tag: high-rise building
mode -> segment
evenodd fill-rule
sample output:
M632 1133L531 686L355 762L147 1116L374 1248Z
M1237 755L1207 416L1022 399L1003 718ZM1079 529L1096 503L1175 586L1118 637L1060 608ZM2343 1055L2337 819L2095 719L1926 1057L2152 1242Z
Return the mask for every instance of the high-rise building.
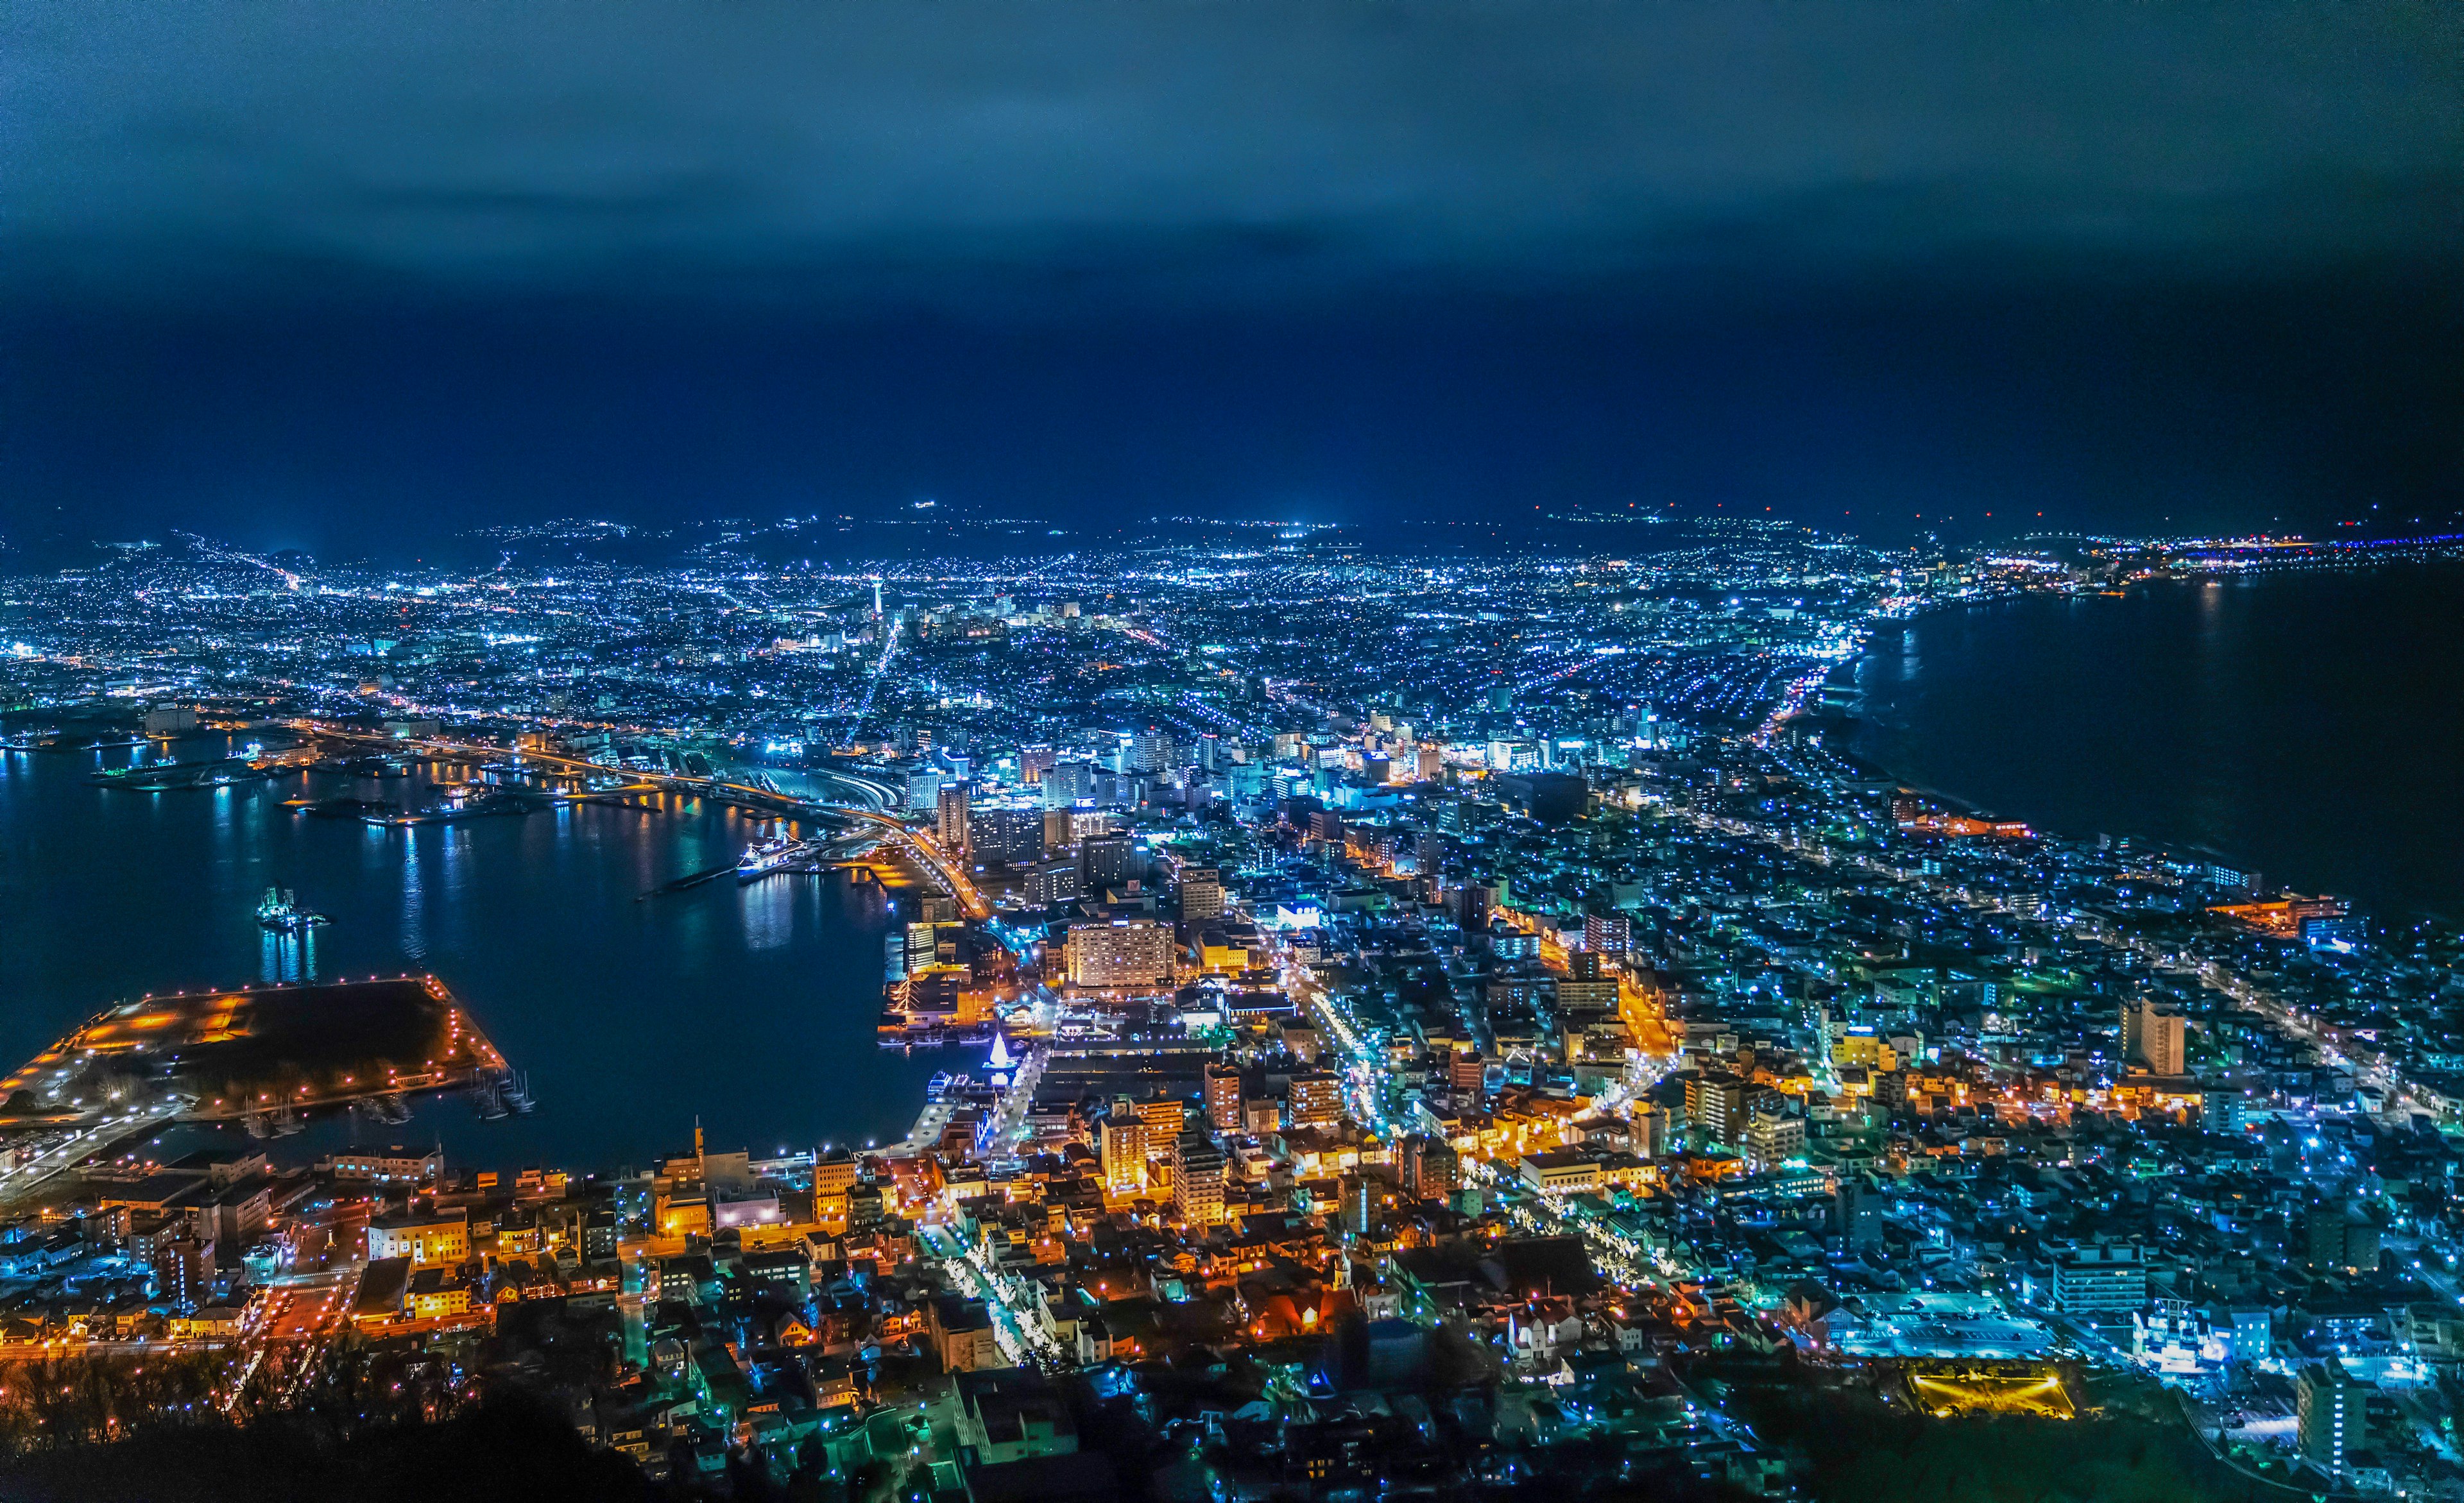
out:
M1074 901L1082 895L1079 867L1075 860L1063 859L1040 862L1027 872L1024 883L1024 900L1031 907L1045 907Z
M1457 924L1468 934L1480 933L1487 928L1492 909L1492 889L1483 882L1475 881L1463 887L1458 894Z
M976 808L968 814L968 852L974 860L1017 866L1030 863L1042 855L1045 813L1037 809L1012 807Z
M1067 931L1067 979L1073 985L1095 988L1131 988L1171 984L1174 977L1174 944L1171 926L1154 920L1120 920L1111 922L1072 925Z
M812 1173L813 1189L816 1195L843 1194L857 1182L859 1165L852 1152L847 1149L831 1149L817 1153Z
M1206 1226L1221 1221L1223 1217L1226 1159L1207 1134L1189 1130L1175 1140L1173 1161L1173 1194L1176 1215L1184 1225Z
M1184 922L1202 922L1221 917L1225 910L1225 897L1219 867L1183 866L1178 873L1181 917Z
M937 796L937 839L943 849L954 854L966 853L969 831L969 795L965 784L950 784L941 788Z
M1622 913L1593 913L1586 916L1584 927L1584 948L1599 954L1615 955L1626 953L1631 948L1631 919Z
M1046 772L1056 764L1057 756L1053 748L1040 745L1023 748L1019 753L1020 782L1032 787L1041 783Z
M1442 1199L1461 1187L1460 1159L1455 1149L1441 1138L1418 1133L1406 1139L1403 1144L1402 1173L1405 1189L1417 1199Z
M1637 1155L1648 1159L1662 1157L1674 1151L1672 1117L1667 1107L1654 1103L1636 1107L1629 1120L1632 1148Z
M2122 1044L2124 1060L2145 1066L2153 1076L2177 1077L2186 1073L2186 1019L2177 1007L2145 995L2122 1003Z
M2147 1268L2136 1244L2109 1244L2075 1248L2055 1253L2053 1290L2055 1308L2066 1315L2105 1312L2120 1313L2144 1309L2147 1302Z
M1373 1223L1375 1197L1374 1184L1364 1173L1345 1177L1341 1185L1342 1218L1345 1231L1354 1238L1367 1236Z
M1126 772L1155 773L1175 765L1177 750L1175 738L1167 731L1151 730L1132 737L1126 752Z
M1067 809L1079 800L1091 797L1094 769L1091 764L1082 761L1057 762L1045 769L1041 779L1044 801L1047 808Z
M1116 1194L1130 1194L1145 1187L1147 1162L1150 1155L1148 1127L1133 1100L1124 1098L1117 1100L1103 1121L1100 1135L1100 1158L1108 1187Z
M1219 1062L1207 1065L1204 1079L1204 1093L1207 1117L1210 1126L1220 1133L1239 1133L1243 1127L1243 1085L1241 1072L1233 1065Z
M1333 1073L1323 1071L1309 1071L1292 1076L1289 1088L1290 1122L1297 1127L1331 1126L1340 1120L1342 1105L1341 1078Z
M1852 1249L1879 1245L1884 1237L1884 1200L1861 1176L1851 1176L1841 1181L1836 1192L1835 1230Z
M942 773L935 768L913 773L908 779L906 806L913 811L935 811L937 807L938 796L943 781Z
M1087 836L1080 842L1081 888L1090 896L1122 886L1133 876L1133 839L1128 835Z
M1187 1126L1187 1106L1184 1100L1171 1096L1159 1095L1137 1101L1136 1108L1147 1124L1150 1149L1159 1149L1174 1141Z
M1072 847L1075 839L1072 822L1072 810L1063 809L1046 809L1044 815L1042 828L1042 839L1043 853L1049 858Z
M2371 1272L2378 1268L2381 1250L2381 1231L2377 1224L2341 1202L2326 1201L2312 1205L2305 1215L2303 1228L2309 1271L2316 1273Z
M2355 1380L2338 1360L2304 1364L2297 1384L2299 1443L2302 1454L2332 1473L2343 1471L2349 1456L2366 1448L2365 1385Z
M1705 1071L1686 1077L1684 1108L1690 1124L1702 1126L1713 1142L1731 1146L1739 1144L1746 1125L1747 1082L1731 1074Z
M1749 1165L1758 1169L1779 1165L1803 1153L1808 1122L1801 1117L1758 1111L1750 1114L1745 1136L1745 1144Z
M183 1311L194 1310L208 1296L215 1272L214 1250L212 1243L202 1243L190 1234L163 1239L155 1248L152 1271L158 1296Z

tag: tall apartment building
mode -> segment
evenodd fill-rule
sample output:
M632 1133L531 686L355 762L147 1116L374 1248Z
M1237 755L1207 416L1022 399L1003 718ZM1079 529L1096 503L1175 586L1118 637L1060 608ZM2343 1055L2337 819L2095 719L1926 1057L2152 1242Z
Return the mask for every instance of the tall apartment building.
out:
M1147 1162L1150 1155L1148 1128L1134 1102L1125 1098L1116 1100L1102 1123L1099 1145L1101 1165L1109 1189L1117 1194L1131 1194L1145 1186Z
M161 1240L153 1250L152 1268L159 1295L183 1311L195 1309L209 1293L215 1272L214 1246L185 1233Z
M1225 896L1219 868L1188 866L1180 869L1178 876L1181 915L1183 922L1202 922L1221 917L1225 910Z
M1125 754L1125 771L1147 773L1159 772L1175 764L1178 752L1175 739L1169 732L1151 730L1132 737Z
M1148 1142L1152 1152L1174 1141L1185 1128L1187 1122L1187 1107L1181 1099L1166 1096L1156 1096L1136 1102L1136 1109L1148 1127Z
M1081 761L1057 762L1045 770L1041 780L1044 801L1047 808L1067 810L1078 800L1092 797L1094 770L1091 764Z
M2147 1303L2147 1271L2138 1245L2101 1245L2065 1250L2055 1253L2053 1284L2054 1307L2065 1315L2101 1312L2123 1313L2144 1309Z
M2338 1360L2308 1363L2299 1372L2297 1388L2299 1443L2301 1453L2332 1473L2343 1470L2349 1456L2366 1447L2365 1396L2368 1388L2352 1378Z
M2315 1273L2377 1271L2381 1252L2381 1231L2378 1225L2345 1204L2322 1201L2310 1207L2305 1216L2304 1231L2308 1268Z
M1173 1197L1177 1218L1186 1225L1208 1226L1223 1219L1226 1157L1205 1133L1188 1130L1175 1141L1173 1163Z
M1340 1120L1342 1103L1341 1077L1330 1072L1311 1071L1296 1075L1291 1079L1289 1089L1290 1121L1294 1126L1331 1126Z
M1204 1095L1208 1122L1213 1129L1221 1133L1239 1133L1243 1127L1243 1087L1239 1068L1227 1064L1214 1063L1207 1066L1204 1078Z
M968 814L968 852L975 860L1023 867L1042 856L1045 811L1027 808L977 808Z
M1746 1126L1747 1082L1734 1075L1708 1071L1686 1077L1684 1102L1688 1124L1702 1127L1713 1142L1735 1147L1740 1143Z
M1169 926L1154 920L1119 920L1107 923L1071 925L1067 935L1067 979L1071 985L1095 988L1126 988L1171 984L1175 969L1173 930Z
M1076 861L1065 859L1039 862L1028 871L1024 885L1024 899L1030 906L1043 907L1074 901L1082 895L1079 868Z
M1458 890L1456 921L1467 935L1486 930L1494 904L1494 890L1484 882L1473 882Z
M1484 1099L1486 1064L1476 1050L1456 1050L1451 1054L1448 1063L1448 1087L1457 1099L1477 1104Z
M1072 860L1045 860L1027 868L1027 905L1045 909L1060 902L1077 902L1080 887L1077 883L1077 863Z
M1374 1185L1365 1174L1353 1174L1343 1178L1340 1184L1340 1195L1342 1226L1346 1233L1355 1238L1367 1235L1373 1223L1376 1197Z
M1133 875L1133 839L1129 835L1088 835L1079 841L1082 890L1090 895L1124 885Z
M1745 1135L1745 1146L1749 1164L1759 1169L1780 1165L1804 1153L1808 1125L1804 1118L1757 1111L1750 1114Z
M1404 1140L1401 1170L1404 1187L1414 1197L1421 1199L1442 1199L1461 1187L1460 1159L1456 1150L1442 1139L1421 1133Z
M969 833L969 795L964 784L951 784L940 789L937 797L937 839L942 848L955 854L966 852Z
M1631 949L1631 920L1624 913L1606 914L1593 913L1585 918L1584 948L1593 952L1604 954L1622 954Z
M2153 1076L2177 1077L2186 1073L2186 1018L2176 1007L2148 996L2124 1001L2122 1006L2122 1050L2125 1061L2144 1065Z

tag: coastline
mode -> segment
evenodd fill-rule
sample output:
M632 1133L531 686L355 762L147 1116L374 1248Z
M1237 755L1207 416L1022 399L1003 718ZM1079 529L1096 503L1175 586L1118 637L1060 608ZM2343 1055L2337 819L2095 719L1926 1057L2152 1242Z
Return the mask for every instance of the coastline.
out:
M2032 601L2082 603L2079 591L2013 591L1981 599L1945 600L1874 625L1841 668L1856 694L1821 714L1838 748L1859 764L1915 793L1969 813L1986 810L2068 840L2107 836L2265 875L2273 885L2334 891L2387 922L2423 918L2454 925L2464 908L2430 852L2373 864L2357 883L2351 850L2370 846L2370 818L2419 846L2430 838L2387 806L2413 797L2439 829L2443 793L2410 764L2422 754L2404 735L2373 734L2311 707L2319 696L2380 718L2405 713L2406 696L2329 684L2338 675L2303 672L2272 657L2288 636L2302 649L2335 655L2313 640L2354 628L2334 594L2265 599L2232 590L2298 588L2301 579L2364 572L2343 555L2302 567L2137 580L2117 596L2088 595L2091 602L2159 607L2127 617L2107 613L2047 632L2041 619L1997 634L1947 639L1940 628L1989 606L2006 614L2039 609ZM2464 567L2464 558L2445 548L2429 556L2371 556L2365 572L2398 580L2373 609L2398 613L2442 598L2446 573ZM2116 657L2163 653L2138 647L2137 637L2186 630L2194 613L2200 627L2181 683L2162 696ZM2008 696L1994 737L1945 730L1943 703L1983 688ZM1933 645L1911 674L1900 666L1906 635L1932 632ZM2431 651L2410 672L2453 674L2454 654ZM2098 768L2106 773L2095 813L2080 812ZM2046 751L2048 725L2076 745L2067 755ZM1979 670L1994 652L2009 660ZM2425 641L2448 640L2425 625Z

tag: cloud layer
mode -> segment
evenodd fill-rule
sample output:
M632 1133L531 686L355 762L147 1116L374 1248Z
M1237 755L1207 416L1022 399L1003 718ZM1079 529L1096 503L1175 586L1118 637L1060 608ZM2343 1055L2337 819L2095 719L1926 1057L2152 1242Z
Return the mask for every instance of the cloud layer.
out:
M200 280L275 287L304 274L463 288L758 292L825 302L894 291L965 298L1023 288L1326 289L1420 277L1507 286L1719 267L1802 272L2000 258L2118 256L2237 269L2359 258L2431 264L2453 255L2464 145L2458 12L2434 5L1903 6L1245 3L1056 4L374 4L283 0L135 7L76 0L14 9L0 34L10 105L0 128L0 293L24 300L188 291Z

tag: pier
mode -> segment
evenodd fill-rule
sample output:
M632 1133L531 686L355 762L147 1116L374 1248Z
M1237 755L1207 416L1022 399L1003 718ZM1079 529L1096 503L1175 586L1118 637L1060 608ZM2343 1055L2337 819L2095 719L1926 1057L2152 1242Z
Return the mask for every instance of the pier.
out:
M142 791L165 791L213 788L265 779L272 773L264 760L244 755L205 761L146 764L95 773L87 780L98 786Z
M15 1164L0 1175L0 1201L17 1199L52 1174L176 1121L235 1122L269 1131L289 1126L310 1114L367 1103L385 1114L411 1094L456 1090L481 1093L483 1102L526 1104L517 1077L451 991L431 975L322 985L256 986L143 997L99 1013L0 1081L0 1142Z

